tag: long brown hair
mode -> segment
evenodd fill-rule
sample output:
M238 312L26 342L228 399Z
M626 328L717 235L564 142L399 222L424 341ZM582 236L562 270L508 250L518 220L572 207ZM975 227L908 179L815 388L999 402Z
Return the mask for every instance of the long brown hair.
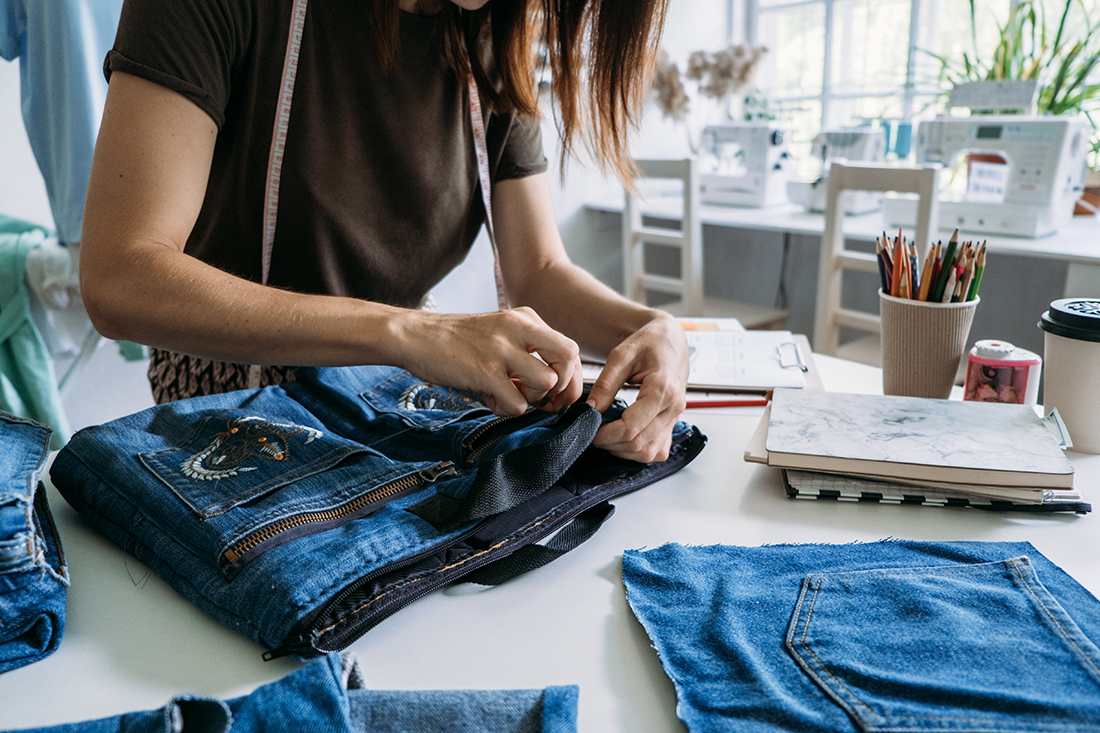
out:
M491 110L538 117L538 95L535 79L541 63L534 53L539 42L545 43L550 82L558 108L556 117L562 144L562 163L573 150L577 135L602 168L614 170L627 181L633 167L628 151L628 132L636 126L649 82L669 0L491 0L479 10L467 11L450 2L445 3L447 30L446 51L456 74L463 80L471 70ZM367 0L372 6L372 34L377 55L384 67L391 61L397 48L398 0ZM490 68L494 71L500 86L490 83ZM482 49L471 58L466 49Z

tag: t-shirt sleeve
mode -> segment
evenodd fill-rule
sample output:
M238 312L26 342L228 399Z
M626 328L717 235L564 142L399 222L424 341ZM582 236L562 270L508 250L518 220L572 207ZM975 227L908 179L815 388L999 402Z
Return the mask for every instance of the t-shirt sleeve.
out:
M230 0L127 0L123 8L114 48L108 53L104 65L104 72L109 81L112 71L120 71L138 76L178 92L195 103L211 117L220 129L224 123L233 71L249 41L244 35L250 26L247 17L249 4Z
M507 134L493 181L498 181L521 178L546 172L548 165L542 142L540 119L516 116L508 119Z

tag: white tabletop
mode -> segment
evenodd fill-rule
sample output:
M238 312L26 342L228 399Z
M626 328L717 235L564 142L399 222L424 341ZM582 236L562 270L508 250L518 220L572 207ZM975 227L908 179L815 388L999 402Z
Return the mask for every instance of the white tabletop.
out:
M381 689L482 688L532 688L558 684L580 684L580 730L590 733L684 731L675 714L675 696L648 639L626 603L621 578L622 551L667 543L760 545L764 543L872 541L887 537L922 540L1027 541L1100 597L1100 536L1094 516L1042 516L924 507L787 500L778 470L742 461L742 452L757 422L756 411L696 411L686 415L709 436L709 445L695 461L675 476L613 502L618 510L593 539L554 563L494 589L462 585L430 595L396 614L353 645L369 686ZM43 661L0 676L0 729L72 722L161 706L174 695L191 692L225 698L245 693L296 668L292 661L261 662L260 648L197 611L140 564L94 533L51 487L49 497L57 518L74 581L69 593L67 629L59 651ZM825 386L836 391L873 391L881 382L876 369L815 355ZM1100 481L1100 456L1071 455L1081 492L1096 505L1094 489Z
M1002 235L966 233L963 238L986 240L991 253L1040 257L1084 264L1100 264L1100 220L1095 217L1073 217L1057 234L1040 238L1017 237ZM769 232L821 235L824 230L824 214L808 212L803 206L789 204L758 208L702 204L699 210L704 224ZM856 241L872 241L887 228L881 210L867 214L846 217L843 226L846 237ZM642 208L646 214L678 220L683 209L680 195L649 195ZM603 197L586 202L586 208L598 211L621 212L623 207L623 194L611 189ZM945 241L950 235L950 228L939 233Z

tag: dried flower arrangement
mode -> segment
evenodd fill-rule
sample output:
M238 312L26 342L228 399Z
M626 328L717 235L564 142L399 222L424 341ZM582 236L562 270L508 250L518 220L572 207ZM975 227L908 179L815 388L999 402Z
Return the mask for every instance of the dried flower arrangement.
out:
M760 60L767 51L766 47L735 44L714 53L696 51L689 56L683 78L679 69L664 50L660 51L652 83L656 103L665 118L685 123L691 150L696 153L698 137L709 116L718 113L728 120L728 103L735 95L749 93L753 88L752 80ZM685 87L684 80L694 83L694 92L698 102L693 109L691 96Z
M696 51L689 56L684 76L687 80L695 82L696 91L703 96L722 101L752 89L752 80L760 60L767 51L766 47L735 44L714 53ZM656 102L666 118L683 120L689 109L689 97L683 84L678 66L670 60L666 51L662 50L658 58L657 67L652 86L656 94Z

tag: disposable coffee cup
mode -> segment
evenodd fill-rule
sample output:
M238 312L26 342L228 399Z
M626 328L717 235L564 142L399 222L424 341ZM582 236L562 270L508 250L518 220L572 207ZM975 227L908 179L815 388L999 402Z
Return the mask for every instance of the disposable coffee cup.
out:
M975 310L981 298L957 303L935 303L892 297L879 289L880 304L883 384L884 394L939 399L947 399L950 395L966 345Z
M1068 430L1075 451L1095 454L1100 452L1100 299L1078 298L1066 298L1052 302L1048 311L1043 313L1038 325L1044 332L1044 406L1047 411L1056 407Z

